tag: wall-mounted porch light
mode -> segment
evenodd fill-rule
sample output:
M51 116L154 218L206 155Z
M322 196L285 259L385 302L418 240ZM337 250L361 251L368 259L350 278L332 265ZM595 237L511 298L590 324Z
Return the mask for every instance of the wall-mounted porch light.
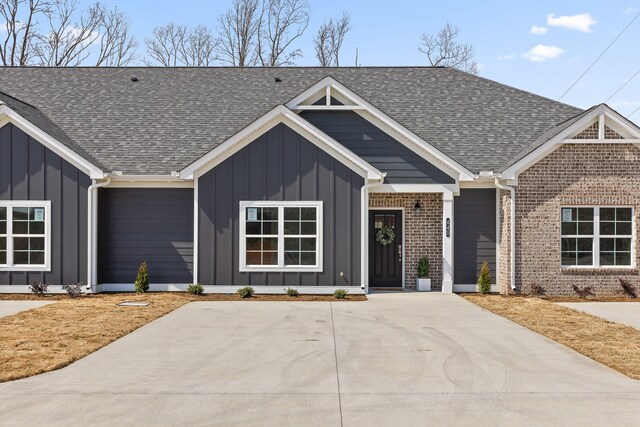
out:
M416 215L420 215L422 212L422 207L419 201L417 200L414 206L414 211Z

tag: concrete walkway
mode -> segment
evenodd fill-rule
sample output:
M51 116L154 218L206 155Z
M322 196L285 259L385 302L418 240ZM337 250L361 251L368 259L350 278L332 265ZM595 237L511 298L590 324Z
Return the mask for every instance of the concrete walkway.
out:
M581 302L577 303L557 303L560 305L587 313L610 321L627 325L640 330L640 302Z
M13 301L11 300L0 300L0 317L4 317L8 316L13 315L19 312L41 307L55 302L51 301L40 301L18 300Z
M336 303L213 302L192 303L144 327L64 369L23 380L0 384L1 425L244 425L474 425L636 425L640 414L640 384L571 350L478 307L453 294L373 294L368 302Z

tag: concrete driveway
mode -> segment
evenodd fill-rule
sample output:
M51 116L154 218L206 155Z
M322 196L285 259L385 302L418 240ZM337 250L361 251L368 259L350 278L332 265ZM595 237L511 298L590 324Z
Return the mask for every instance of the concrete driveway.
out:
M610 321L627 325L640 330L640 302L580 302L578 303L557 303L560 305L587 313Z
M636 425L640 414L640 384L573 351L481 309L453 294L373 294L368 302L336 303L203 302L189 304L62 370L0 385L0 424L7 425L336 425L543 425Z

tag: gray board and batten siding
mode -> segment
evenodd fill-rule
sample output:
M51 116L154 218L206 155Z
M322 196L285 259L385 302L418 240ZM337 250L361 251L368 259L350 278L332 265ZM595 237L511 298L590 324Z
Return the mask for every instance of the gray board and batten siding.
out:
M91 184L90 177L14 125L10 123L0 128L0 200L27 200L51 202L51 233L50 240L51 260L50 271L41 272L35 271L26 272L22 271L0 272L0 285L27 285L35 281L41 281L49 285L61 285L86 281L87 273L88 188Z
M360 191L364 183L364 178L300 135L284 124L278 124L206 173L198 178L199 234L199 281L205 285L340 286L360 286L361 247L360 236ZM241 201L263 201L323 201L323 235L321 247L323 263L321 272L239 272L239 205Z
M382 172L387 172L385 183L392 184L455 184L455 179L438 168L355 112L351 111L302 111L301 116L322 131Z
M135 280L140 262L147 261L149 282L153 284L193 284L193 258L194 254L193 231L193 189L185 188L100 188L99 193L99 256L98 283L132 284Z
M454 283L462 285L476 284L483 261L487 261L491 272L492 282L496 284L496 189L460 189L460 195L454 198Z

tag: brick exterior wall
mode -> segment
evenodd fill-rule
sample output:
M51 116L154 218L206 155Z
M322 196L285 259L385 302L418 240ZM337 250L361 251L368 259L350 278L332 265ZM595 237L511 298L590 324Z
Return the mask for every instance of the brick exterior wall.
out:
M404 208L405 240L404 244L405 268L405 288L410 289L416 289L417 263L420 258L427 256L430 262L430 276L432 280L432 290L441 290L442 284L442 223L443 207L442 194L438 193L370 193L369 198L369 207L376 208ZM414 209L415 201L419 200L422 207L421 215L416 215Z
M599 135L599 122L594 122L592 125L585 129L572 139L598 139ZM605 126L605 139L622 139L622 136L621 136L606 125Z
M634 206L636 234L640 212L640 150L631 144L565 144L520 175L516 189L516 286L519 291L527 293L532 283L538 283L544 287L548 295L567 296L575 294L570 285L593 286L596 295L613 295L620 291L618 277L624 277L640 288L640 278L638 269L581 269L561 268L560 241L560 206L589 205ZM509 261L508 241L509 233L508 213L509 209L508 192L503 192L500 277L503 290L508 289ZM636 256L634 261L636 268L640 263L638 257L638 244L636 240Z

